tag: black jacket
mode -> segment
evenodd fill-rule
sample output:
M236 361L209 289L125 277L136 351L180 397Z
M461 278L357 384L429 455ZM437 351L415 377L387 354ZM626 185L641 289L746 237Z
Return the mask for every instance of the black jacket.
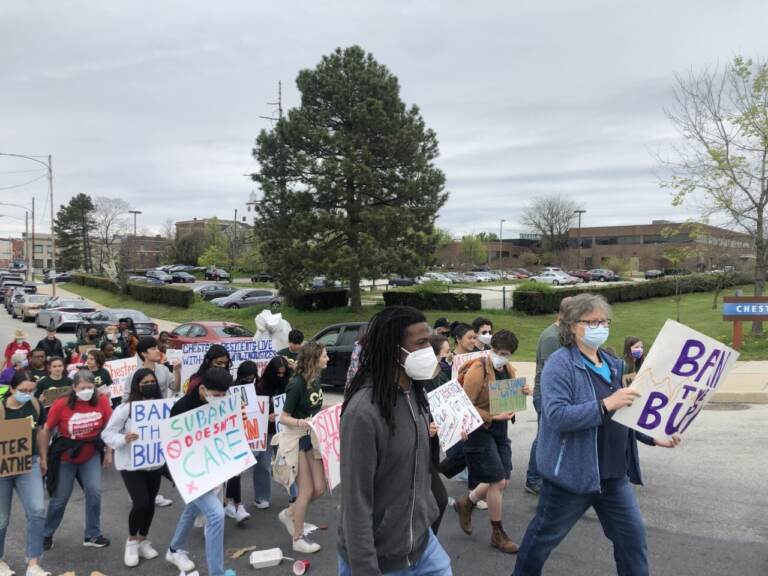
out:
M64 352L62 342L57 338L50 340L47 338L43 338L38 342L36 347L45 350L46 359L53 357L57 357L64 358Z

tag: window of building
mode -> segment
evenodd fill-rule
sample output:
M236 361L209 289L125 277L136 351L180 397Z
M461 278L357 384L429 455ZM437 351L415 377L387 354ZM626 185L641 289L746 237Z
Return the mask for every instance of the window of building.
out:
M665 242L661 235L644 235L643 238L643 243L646 244L655 244L661 243Z
M614 236L612 237L599 237L595 239L598 246L599 245L615 245L619 243L618 240L619 237Z
M641 236L618 236L618 244L623 245L632 245L641 243Z
M43 246L39 244L35 244L33 253L36 254L42 254L43 252Z

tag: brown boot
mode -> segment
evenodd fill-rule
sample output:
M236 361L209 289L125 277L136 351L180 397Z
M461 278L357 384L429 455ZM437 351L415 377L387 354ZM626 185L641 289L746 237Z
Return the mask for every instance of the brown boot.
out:
M505 553L511 554L515 554L518 552L519 546L511 540L505 532L501 523L502 522L494 523L492 521L492 526L491 545Z
M460 526L465 533L469 535L472 534L472 526L471 517L475 505L469 498L467 494L454 501L454 505L453 506L459 517Z

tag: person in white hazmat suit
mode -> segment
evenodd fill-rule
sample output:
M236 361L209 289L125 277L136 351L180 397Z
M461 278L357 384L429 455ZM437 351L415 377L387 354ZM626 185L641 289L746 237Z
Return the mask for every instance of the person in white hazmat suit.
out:
M256 332L254 338L255 340L266 339L272 339L272 346L275 351L288 347L288 335L292 328L289 322L284 320L281 313L273 314L270 310L265 309L255 317Z

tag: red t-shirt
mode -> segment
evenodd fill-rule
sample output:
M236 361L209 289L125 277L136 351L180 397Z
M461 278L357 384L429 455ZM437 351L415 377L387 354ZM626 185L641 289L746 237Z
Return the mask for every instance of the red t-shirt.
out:
M15 340L8 344L5 350L5 358L7 366L10 367L12 366L11 361L12 355L18 351L25 353L25 355L29 356L31 352L31 347L29 343L25 341L21 345L17 344Z
M94 406L78 399L73 410L68 406L69 396L60 398L50 407L46 421L46 429L51 430L58 427L59 434L66 438L78 440L86 440L93 439L99 436L108 423L112 413L110 402L106 395L99 395L98 403ZM62 461L78 464L84 463L94 455L95 451L93 444L85 444L76 458L70 458L65 452L62 456Z

